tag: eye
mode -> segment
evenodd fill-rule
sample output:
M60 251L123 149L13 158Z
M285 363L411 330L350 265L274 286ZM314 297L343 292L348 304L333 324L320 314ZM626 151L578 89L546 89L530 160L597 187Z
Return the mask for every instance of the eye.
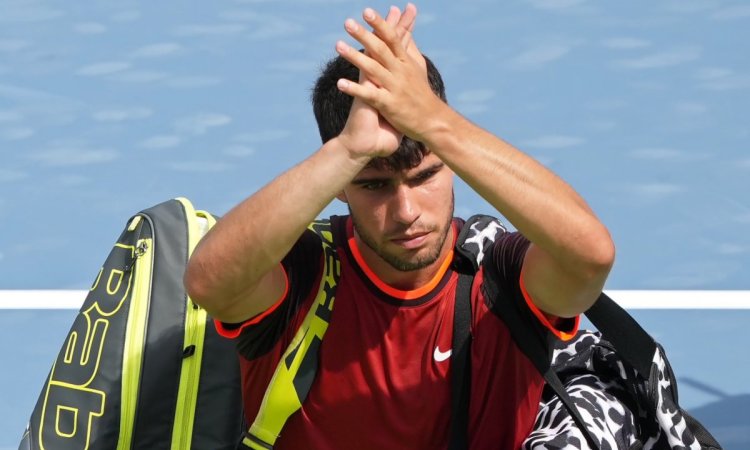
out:
M433 177L437 172L437 170L430 170L425 172L421 173L416 177L415 181L419 182L423 182Z
M379 190L385 187L386 183L383 181L372 181L365 183L361 184L361 187L366 190L373 191Z

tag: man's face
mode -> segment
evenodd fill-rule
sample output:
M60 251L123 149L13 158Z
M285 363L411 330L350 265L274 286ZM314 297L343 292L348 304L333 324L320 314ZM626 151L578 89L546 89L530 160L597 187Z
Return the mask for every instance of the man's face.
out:
M356 234L366 247L360 246L360 251L364 254L371 251L391 267L403 272L418 270L429 266L437 261L446 249L446 239L450 230L454 207L452 172L435 154L428 154L416 168L395 172L390 170L369 168L362 170L347 187L340 198L348 203Z

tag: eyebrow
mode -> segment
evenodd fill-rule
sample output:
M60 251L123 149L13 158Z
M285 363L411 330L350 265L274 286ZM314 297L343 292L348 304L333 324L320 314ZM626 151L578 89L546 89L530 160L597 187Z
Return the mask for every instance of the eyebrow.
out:
M408 177L405 181L408 182L416 180L431 172L436 172L442 169L446 165L442 162L437 162ZM365 175L359 178L358 177L350 182L355 185L362 185L375 182L386 182L394 178L390 176L372 176L370 177Z
M439 171L445 167L445 165L443 162L439 161L421 170L413 176L408 178L407 181L412 181L420 178L429 173L435 173Z

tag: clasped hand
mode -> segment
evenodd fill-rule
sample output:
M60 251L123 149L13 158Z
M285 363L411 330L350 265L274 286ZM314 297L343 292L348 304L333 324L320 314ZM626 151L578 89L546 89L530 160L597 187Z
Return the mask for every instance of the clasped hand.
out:
M339 137L352 154L372 157L387 156L397 149L404 134L417 141L424 141L425 133L429 131L428 119L437 106L443 104L430 87L427 76L426 62L412 38L412 32L417 13L415 5L408 4L403 12L393 6L385 19L369 8L364 10L363 19L371 27L371 31L353 19L346 19L345 30L364 47L364 54L342 41L337 42L336 51L360 70L359 82L342 79L337 84L339 90L355 98L345 127Z

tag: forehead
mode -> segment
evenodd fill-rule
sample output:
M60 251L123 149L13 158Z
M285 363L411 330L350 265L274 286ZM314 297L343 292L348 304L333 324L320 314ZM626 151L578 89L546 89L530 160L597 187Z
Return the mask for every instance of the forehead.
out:
M410 169L396 170L389 168L379 168L367 166L358 173L355 179L362 178L406 178L419 173L424 170L443 163L434 153L429 153L424 156L418 165Z

